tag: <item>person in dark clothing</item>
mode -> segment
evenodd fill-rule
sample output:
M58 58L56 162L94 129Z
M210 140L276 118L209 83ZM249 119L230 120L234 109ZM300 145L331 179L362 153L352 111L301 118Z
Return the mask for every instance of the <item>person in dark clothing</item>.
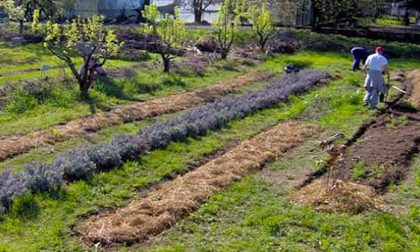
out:
M362 62L362 64L365 64L365 62L369 55L370 55L369 51L362 47L354 47L353 49L352 47L351 53L352 55L354 60L353 65L353 71L361 70L360 69L360 62Z

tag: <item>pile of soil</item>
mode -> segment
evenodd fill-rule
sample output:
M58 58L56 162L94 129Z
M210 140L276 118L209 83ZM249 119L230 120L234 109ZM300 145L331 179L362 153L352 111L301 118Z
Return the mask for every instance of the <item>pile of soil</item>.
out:
M116 34L119 41L124 41L124 46L122 50L128 50L130 51L134 49L139 50L145 50L154 53L158 53L169 50L170 53L177 56L181 56L185 54L185 50L169 48L169 49L155 36L149 34L136 32L137 31L123 30L119 30Z
M113 213L103 214L89 218L76 226L76 231L82 236L82 240L90 244L100 242L104 244L117 243L123 243L130 244L145 240L160 233L175 224L177 220L195 210L212 195L251 172L260 168L266 163L276 159L287 151L300 145L312 136L317 135L320 131L317 127L310 124L299 122L287 122L279 125L258 135L252 139L244 142L225 154L207 163L196 170L174 180L165 183L148 195L137 200Z
M199 50L202 52L207 52L211 53L215 52L219 52L218 44L217 39L213 36L204 36L200 38L194 46Z
M354 214L358 214L364 211L373 209L380 210L383 208L382 204L378 198L377 195L371 187L364 185L338 180L333 183L324 179L320 179L300 189L297 193L292 196L292 200L297 204L303 206L309 205L314 207L315 210L332 213L338 212Z
M281 53L279 54L288 53L292 53L296 51L300 48L300 44L299 42L291 32L278 32L269 42L268 47L271 53Z

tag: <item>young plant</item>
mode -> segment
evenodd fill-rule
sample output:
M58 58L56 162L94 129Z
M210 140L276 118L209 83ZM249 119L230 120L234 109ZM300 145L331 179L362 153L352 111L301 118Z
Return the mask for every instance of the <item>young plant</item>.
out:
M226 59L231 49L237 32L238 32L240 24L240 19L242 10L240 2L234 5L231 0L224 0L219 9L217 13L216 18L213 24L216 30L217 34L218 42L222 59Z
M172 17L167 13L162 17L158 10L157 4L153 4L145 7L145 10L143 11L143 15L148 21L146 32L157 37L163 45L159 53L161 56L164 67L164 72L166 73L170 72L170 66L171 60L177 57L173 52L175 48L180 48L184 45L185 37L186 33L185 24L181 21L178 8L174 8L174 17Z
M88 92L93 83L96 69L104 65L106 61L117 54L123 44L118 41L114 32L105 29L103 24L104 18L101 16L94 16L84 20L80 19L75 19L68 25L63 25L47 21L43 33L45 34L44 45L51 53L61 60L65 62L78 82L81 94L83 98L88 98ZM32 27L33 31L38 31L39 15L35 11ZM77 69L73 56L78 56L84 59L80 70Z
M248 10L246 15L251 23L252 25L252 30L256 38L261 51L265 51L266 44L271 37L275 31L272 20L273 18L265 0L263 3L255 4L251 5Z

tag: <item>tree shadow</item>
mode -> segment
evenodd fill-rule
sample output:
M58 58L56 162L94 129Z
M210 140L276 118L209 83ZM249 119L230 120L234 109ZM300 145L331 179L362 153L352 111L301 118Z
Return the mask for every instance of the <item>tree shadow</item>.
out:
M133 96L124 92L123 87L119 85L112 79L108 77L104 76L105 77L100 77L96 80L93 88L98 91L103 93L109 97L118 98L116 99L132 101L137 101Z

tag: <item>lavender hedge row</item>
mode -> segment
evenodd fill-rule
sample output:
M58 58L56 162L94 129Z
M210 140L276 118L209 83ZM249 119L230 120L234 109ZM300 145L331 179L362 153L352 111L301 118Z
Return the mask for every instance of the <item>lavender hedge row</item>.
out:
M122 166L124 161L136 159L140 155L151 150L169 145L171 141L179 141L191 137L206 135L209 130L218 129L233 119L239 119L262 109L271 107L291 95L306 91L321 80L328 77L327 73L316 70L307 70L299 73L287 75L275 81L262 90L253 91L240 95L229 95L215 102L200 106L169 121L154 124L141 130L136 134L130 135L126 134L116 136L110 143L95 145L80 146L70 150L67 154L56 157L52 163L29 163L24 166L23 173L11 173L5 170L0 176L0 212L9 209L14 198L27 193L49 192L60 189L64 181L70 181L88 179L95 173Z

